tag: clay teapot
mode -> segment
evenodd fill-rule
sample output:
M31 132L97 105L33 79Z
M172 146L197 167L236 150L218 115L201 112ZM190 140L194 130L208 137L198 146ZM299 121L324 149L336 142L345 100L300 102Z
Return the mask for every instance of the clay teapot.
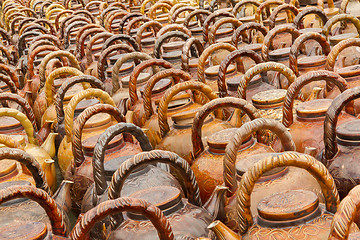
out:
M305 7L295 18L293 22L293 23L300 32L302 34L309 32L323 33L322 32L322 27L327 23L328 19L324 10L320 8L313 6L315 7ZM314 14L317 18L312 19L312 22L306 21L306 17L307 17L312 14ZM318 21L319 19L320 21L316 26L314 21Z
M136 41L139 46L140 50L139 51L143 53L150 54L152 54L154 50L155 45L156 35L162 27L162 26L159 22L152 20L141 25L137 32L135 37ZM147 29L151 29L153 31L146 31Z
M220 42L225 42L229 43L231 42L231 38L233 34L234 30L241 26L242 24L239 20L233 17L226 17L218 20L213 24L209 31L208 36L209 45ZM228 27L229 24L231 28ZM227 27L225 27L223 26L227 26Z
M354 223L358 217L359 201L359 194L360 186L358 185L351 190L348 194L340 203L338 207L337 211L334 216L331 226L330 234L328 240L354 240L359 239L359 230L355 233L350 233L354 227Z
M279 239L327 239L330 233L331 223L340 201L334 180L325 166L317 160L309 155L292 152L286 152L270 156L258 162L247 171L243 176L239 184L239 190L237 194L237 202L236 217L240 236L238 236L223 224L219 222L212 223L209 228L213 230L219 239L225 240L238 239L251 239L255 238L262 239L266 238ZM272 170L291 166L306 170L317 180L321 188L321 192L325 199L325 204L320 203L318 196L312 190L306 190L299 185L296 190L284 190L280 192L278 188L274 193L262 198L257 205L257 211L256 218L250 208L253 207L251 194L254 193L254 188L257 182L267 173ZM305 177L301 176L297 181L303 181ZM306 231L311 228L313 231Z
M237 2L235 6L233 7L232 12L237 19L239 19L242 23L246 24L248 23L255 22L255 18L254 16L257 8L260 6L261 2L259 2L256 0L244 0Z
M109 187L109 199L116 199L120 197L121 190L126 178L133 172L135 166L138 167L145 166L159 159L162 162L167 163L179 170L181 177L181 185L185 186L186 198L183 197L180 189L170 186L162 186L152 187L134 192L128 197L144 199L157 206L161 209L169 220L174 232L178 232L193 237L202 237L207 236L209 230L203 227L210 219L217 219L223 213L221 207L224 204L226 189L225 187L220 186L214 191L212 196L208 202L202 204L196 179L190 167L183 158L181 162L179 156L171 152L158 150L154 150L146 153L141 153L128 160L117 170L113 176L111 184ZM143 219L134 217L133 215L127 215L124 220L122 216L113 214L110 221L113 229L118 226L120 230L125 226L131 223L144 224ZM183 226L187 226L185 232Z
M227 143L223 163L224 174L223 174L225 186L229 188L228 198L228 202L225 208L226 219L225 223L233 230L237 230L238 226L236 222L236 192L239 192L239 181L245 177L244 173L251 169L255 165L257 166L264 158L271 157L276 158L281 155L273 150L275 149L283 149L286 151L295 151L295 145L290 134L284 126L276 120L263 118L259 118L246 123L230 135L224 142ZM256 181L255 190L251 199L251 209L254 214L257 215L255 211L258 204L267 194L278 192L279 188L287 190L305 189L314 191L319 196L322 203L322 196L319 192L319 188L311 175L304 170L287 166L289 167L280 167L273 171L269 172L258 181ZM280 141L282 147L280 148L276 142L272 145L274 148L264 144L260 141L262 136L268 133L264 130L270 131L277 136ZM258 141L256 141L250 136L258 131Z
M175 152L181 157L185 159L189 162L191 162L191 151L192 147L191 138L191 128L195 114L200 110L201 105L197 103L192 104L184 111L179 112L175 114L172 114L171 118L172 122L169 121L167 114L168 105L172 98L181 91L190 90L197 91L205 95L209 101L217 98L217 97L210 87L203 83L196 81L186 81L188 82L179 83L168 90L160 101L158 112L158 122L159 130L155 132L156 136L156 139L160 139L159 143L156 146L156 148ZM208 136L213 133L232 126L228 121L224 122L215 118L211 115L206 121L204 136ZM183 144L176 144L180 142Z
M72 133L73 129L75 108L81 100L85 99L89 97L95 97L99 99L103 102L111 105L115 107L115 105L111 97L105 92L99 89L88 88L90 89L79 91L70 101L64 110L65 115L64 120L64 125L65 135L59 146L58 151L58 161L60 169L62 174L65 174L65 172L73 160L72 145ZM84 126L82 139L85 140L90 137L98 135L104 131L107 127L112 126L114 122L110 116L106 115L99 115L95 117Z
M273 9L269 18L269 29L273 29L274 28L276 24L276 20L279 14L281 16L280 12L281 13L285 11L287 15L287 19L288 23L292 23L294 19L298 15L299 11L299 9L295 6L293 4L289 4L285 3ZM286 24L286 20L285 23L280 23L282 24ZM279 19L278 21L281 19L279 18L277 19Z
M183 25L188 28L191 32L193 37L194 37L200 40L203 40L203 24L207 16L208 16L212 13L210 11L203 9L196 9L196 10L190 13L185 17Z
M275 8L284 4L284 2L277 0L267 0L263 2L256 8L255 16L254 17L254 21L263 25L269 29L269 18L272 12ZM285 16L281 16L281 17L277 19L276 23L281 24L285 23L286 19L286 17Z
M247 22L242 25L235 30L232 37L231 42L231 44L240 49L240 47L243 49L252 50L260 54L261 52L263 40L267 34L268 32L267 28L262 25L262 24L254 22ZM252 30L256 31L255 35L254 33L253 35Z
M216 186L223 184L223 176L222 162L225 152L226 142L231 134L236 129L230 128L216 132L211 135L206 139L207 143L207 147L205 149L202 139L202 127L206 119L210 113L217 109L229 107L239 109L247 115L252 120L259 117L257 109L247 101L242 99L230 97L225 97L212 100L200 108L202 109L196 113L191 130L192 145L193 149L192 154L192 170L193 170L198 182L200 190L200 194L202 201L207 201ZM248 146L252 141L250 141L244 145ZM225 123L218 122L218 124L223 124Z
M324 26L322 31L323 35L327 38L331 46L334 46L341 41L344 40L351 38L358 38L360 33L360 20L355 17L355 16L348 14L337 14L329 19ZM341 29L339 29L340 33L340 34L335 35L334 33L332 34L331 30L334 25L339 22L344 20L349 21L354 25L357 32L353 32L341 33Z
M24 150L35 158L39 163L42 167L44 171L47 171L46 179L51 188L55 190L56 184L56 177L54 161L50 155L54 146L55 142L55 134L49 134L47 138L41 146L39 146L38 141L35 136L37 134L34 130L33 124L29 120L26 115L15 109L5 108L0 108L0 116L9 118L13 118L18 121L16 125L22 126L26 133L20 132L7 134L11 135L20 134L13 137L21 143L24 143ZM25 143L25 138L22 134L26 135L27 139L27 143Z
M181 69L186 72L190 74L192 78L196 79L197 77L198 58L202 53L204 51L204 47L202 43L198 38L192 37L188 39L187 39L184 45L182 50L181 61Z
M359 120L348 121L337 126L342 109L351 101L358 98L360 93L360 86L346 90L335 98L329 108L328 108L324 122L324 142L325 148L319 157L323 162L329 165L329 169L335 179L339 192L341 198L345 197L352 188L359 183L359 172L354 164L356 160L356 152L358 149L358 138L359 132L358 130Z
M326 113L329 107L332 103L332 99L316 99L300 103L295 107L296 111L294 115L294 100L304 86L312 82L319 81L325 81L326 83L330 83L336 86L342 92L348 89L348 85L344 79L338 74L324 70L318 70L316 71L312 71L305 74L296 79L295 82L290 85L286 93L282 110L282 122L289 130L295 143L297 152L304 152L308 148L312 149L314 156L323 149L323 126ZM346 113L342 113L339 119L340 123L348 122L356 118Z

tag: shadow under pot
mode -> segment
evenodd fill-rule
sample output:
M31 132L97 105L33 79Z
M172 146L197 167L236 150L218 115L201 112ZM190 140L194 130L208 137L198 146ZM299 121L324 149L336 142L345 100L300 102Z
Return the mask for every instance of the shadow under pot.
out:
M119 199L122 188L126 182L125 178L130 175L135 166L130 163L137 163L137 167L143 166L156 161L170 164L178 173L180 183L184 188L186 195L185 199L180 190L172 186L155 186L132 193L128 197L143 199L160 208L168 219L171 225L175 235L182 235L194 237L206 237L208 233L208 229L206 227L212 219L216 219L221 212L221 207L225 199L226 188L221 186L216 189L208 202L202 205L200 197L198 193L199 191L196 179L188 163L172 152L157 150L151 152L138 154L133 158L122 164L113 177L112 182L109 188L109 199ZM141 226L148 223L146 220L137 214L129 214L126 216L113 215L110 221L113 228L118 227L119 231L113 232L111 236L130 236L131 231L127 231L129 226ZM148 235L155 233L154 229L149 229Z
M283 125L279 122L273 119L259 118L245 124L236 131L234 136L230 140L226 147L223 163L224 174L223 172L225 186L229 188L228 199L228 203L225 208L226 219L225 223L233 230L239 231L236 216L236 195L239 194L239 181L244 178L244 173L260 162L264 159L269 157L281 159L281 153L275 153L271 147L257 142L249 147L239 152L237 150L246 144L247 139L254 133L263 134L265 130L270 131L276 134L280 141L282 146L285 151L291 151L295 150L295 146L291 136ZM251 208L253 216L257 216L256 207L261 200L266 196L272 193L277 193L279 189L286 190L293 190L302 189L314 191L319 197L321 202L323 202L321 193L315 179L308 173L304 170L288 166L275 168L263 175L256 182L251 200Z

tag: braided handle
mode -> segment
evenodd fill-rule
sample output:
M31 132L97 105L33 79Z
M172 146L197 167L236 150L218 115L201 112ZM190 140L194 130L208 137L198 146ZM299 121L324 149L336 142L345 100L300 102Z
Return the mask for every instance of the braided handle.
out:
M192 36L191 31L187 28L180 24L172 23L174 24L169 24L161 28L157 34L156 37L159 38L163 35L168 32L174 31L178 31L182 32L186 34L190 37Z
M255 22L260 23L262 23L263 19L261 18L263 13L264 9L270 8L270 7L275 5L278 6L283 4L285 3L280 0L269 0L262 2L258 8L257 9L255 13Z
M43 190L49 194L51 194L51 192L50 188L47 183L45 178L45 174L43 171L41 166L35 158L31 155L22 150L14 148L1 148L0 151L0 161L3 160L9 160L9 159L18 161L19 162L25 166L31 173L35 181L36 187Z
M116 11L109 15L108 16L105 20L104 25L105 29L110 32L113 32L112 25L113 21L117 18L121 19L128 14L128 12L121 10L117 10L119 11Z
M235 61L242 57L248 57L252 59L256 64L258 64L262 63L262 59L261 56L254 51L253 50L239 49L241 50L236 50L227 55L221 63L219 69L217 82L219 94L219 97L222 98L227 96L226 75L226 73L227 69L231 62ZM239 71L242 70L244 71L244 69L238 69Z
M59 36L59 37L62 41L64 39L64 35L66 27L72 23L76 21L81 21L85 22L89 24L91 24L91 21L86 17L81 16L77 16L73 14L67 17L62 21L58 32Z
M296 77L293 71L285 65L281 63L273 62L267 62L265 63L260 63L255 66L251 68L245 73L240 81L239 86L237 91L238 93L238 97L244 99L246 99L246 93L247 87L252 78L258 74L262 72L272 71L276 71L279 72L285 76L290 84L294 82L296 78Z
M231 44L235 46L236 48L238 45L238 43L240 39L241 36L243 41L246 39L251 39L249 38L251 37L247 36L246 31L255 29L253 30L259 31L265 36L267 35L268 31L266 27L259 23L254 22L250 22L242 25L235 30L232 37ZM249 43L250 45L250 42Z
M182 60L181 65L181 69L186 72L189 72L190 68L189 67L189 63L191 51L197 50L198 55L201 55L204 50L204 47L201 41L198 39L194 37L190 37L192 38L187 39L183 47L182 51L181 60Z
M141 14L145 14L146 5L151 4L149 3L154 3L154 0L144 0L141 4L140 8L140 12Z
M328 20L328 18L325 13L324 10L317 7L306 7L296 16L293 23L296 27L296 28L300 29L303 20L307 15L314 14L320 18L324 26Z
M114 173L109 187L108 194L109 199L115 199L120 197L121 190L124 185L126 179L135 169L140 167L140 166L158 163L165 163L170 165L175 168L180 175L182 180L184 181L182 186L186 186L187 197L190 203L200 207L202 206L199 189L194 173L191 168L187 161L180 157L176 154L172 152L168 151L158 150L154 150L147 152L142 152L137 154L123 163Z
M135 51L139 52L140 47L139 46L134 38L126 34L116 34L107 39L106 40L104 43L102 47L102 51L108 48L115 43L116 43L119 41L128 43Z
M230 17L235 18L235 16L231 13L221 9L214 12L209 15L208 16L205 20L203 24L203 41L206 42L209 40L208 37L208 33L210 25L211 24L215 21L216 18L223 17Z
M144 16L140 13L136 12L132 13L130 13L123 17L120 22L119 25L119 29L120 33L123 33L123 30L126 23L128 21L132 18Z
M223 175L225 184L229 189L228 197L235 193L238 186L236 178L236 160L237 152L244 140L252 134L257 132L260 130L269 130L278 136L280 140L285 151L295 151L295 144L290 133L287 130L281 123L273 119L259 118L246 123L239 128L226 147L223 164L224 166L224 171Z
M58 90L56 95L55 98L55 107L57 118L58 124L62 123L64 119L64 109L63 111L64 98L66 93L70 88L76 84L81 83L90 83L91 86L99 89L104 90L104 84L98 79L92 76L86 75L81 75L83 76L78 76L67 79L65 82L64 81Z
M24 111L26 115L26 116L32 124L35 132L37 132L38 129L37 128L36 122L33 110L28 101L21 97L17 94L4 92L5 93L0 93L0 101L4 101L5 100L14 102L21 106L21 107Z
M147 13L147 16L153 20L157 19L156 18L156 10L159 9L165 9L165 8L169 10L167 11L170 11L172 6L169 4L162 2L158 2L152 6Z
M339 14L334 16L328 20L323 28L323 34L327 37L329 36L331 29L331 27L335 24L340 21L345 21L343 20L351 21L354 25L357 30L358 34L360 34L360 20L356 17L350 14Z
M177 78L175 84L179 82L179 78L183 80L183 81L187 81L191 80L191 76L187 73L181 70L170 68L172 69L167 69L159 72L154 75L150 78L145 86L143 97L144 117L144 122L149 119L152 115L153 113L152 98L151 100L152 95L152 91L156 83L160 81L162 79L170 77L175 77ZM167 105L166 108L167 110Z
M253 223L253 220L250 209L251 196L250 196L255 186L257 180L265 173L275 168L280 167L291 166L301 168L307 170L318 182L322 190L326 203L326 210L332 213L335 213L340 201L334 180L325 166L320 162L314 158L308 155L295 152L286 152L274 156L270 156L256 163L243 175L239 185L239 190L237 196L237 212L240 234L245 234Z
M109 13L110 14L112 12L119 10L119 8L117 7L108 7L102 11L99 17L99 25L104 26L105 22L104 24L105 19Z
M64 35L63 44L66 50L70 45L70 38L72 31L72 30L81 28L82 27L89 25L89 23L88 22L80 21L75 21L73 22L67 26L64 32Z
M164 41L170 38L175 37L180 38L185 41L188 39L189 39L189 35L186 34L182 32L178 31L171 31L173 32L168 32L162 35L156 40L154 50L154 57L160 59L161 57L161 46L166 42Z
M129 89L130 103L130 107L135 105L138 100L137 89L136 83L138 77L143 70L149 67L161 66L161 67L169 69L173 67L172 64L162 59L152 59L141 62L138 66L136 66L134 70L131 74L129 78Z
M141 148L143 152L147 152L152 150L152 147L148 138L145 134L140 128L135 125L131 123L119 123L115 125L108 128L105 132L101 134L94 149L93 164L93 172L95 184L94 198L92 199L96 200L103 194L108 187L106 179L105 169L104 164L105 152L107 148L109 142L116 136L123 133L128 133L132 135L137 139L140 144ZM119 196L110 199L114 199L120 197L120 189L122 187L121 183L120 185L115 184L117 190L115 191ZM118 181L123 181L126 177L122 178L116 180ZM98 203L93 202L93 204L95 207Z
M92 97L96 97L100 99L104 103L111 104L109 105L115 106L115 104L113 100L110 96L109 94L104 91L99 89L89 88L90 89L83 90L78 93L72 97L68 105L66 106L64 111L65 115L64 121L65 129L66 134L68 142L71 141L72 137L71 133L73 128L74 114L75 109L78 103L82 100L86 98Z
M330 45L327 40L324 36L318 33L314 32L309 32L299 36L294 42L291 47L290 51L289 60L289 66L293 72L294 72L297 77L299 76L298 63L298 57L300 53L300 49L305 43L305 42L310 40L318 42L322 48L323 52L325 56L328 56L330 52Z
M58 57L65 57L68 59L72 66L80 70L80 66L75 56L69 52L60 50L61 51L57 51L50 53L43 58L39 67L39 71L40 85L42 87L44 86L46 79L45 74L45 70L48 62L52 59Z
M210 32L208 34L208 40L210 45L214 44L215 42L216 31L218 30L220 26L224 24L229 24L230 22L235 29L241 26L242 24L242 22L235 18L231 17L224 17L226 18L222 18L215 22L213 26L210 28Z
M358 38L348 38L350 39L343 40L334 46L331 50L327 57L325 68L330 71L334 71L334 67L336 62L336 60L341 51L342 51L346 48L354 46L360 47L360 39Z
M204 83L206 83L205 78L205 66L207 58L214 52L221 49L227 50L230 52L235 51L236 49L234 46L228 43L215 43L206 48L201 55L198 60L198 72L197 70L198 81L200 81Z
M124 34L130 35L131 30L136 23L143 22L145 23L149 21L152 21L152 19L149 19L151 18L144 16L140 16L142 17L137 17L131 20L126 27L124 31Z
M86 66L88 66L93 62L93 58L92 49L93 45L100 39L102 38L103 39L109 38L114 35L113 34L109 32L104 31L104 32L99 33L95 35L91 38L90 39L86 46L85 54L86 58Z
M157 33L162 27L162 25L158 22L154 20L151 21L147 22L141 26L137 32L135 37L136 41L139 46L140 52L142 49L141 43L142 37L143 32L151 27L152 31L153 30L155 37Z
M292 25L280 25L275 27L271 30L268 33L265 37L264 40L262 47L262 56L265 62L266 61L270 61L269 58L269 52L271 45L272 47L272 42L276 35L277 35L284 32L290 33L292 37L292 42L294 42L294 40L300 36L300 33L298 29L297 29Z
M205 104L195 116L193 121L192 130L192 136L193 154L196 159L198 155L204 151L204 146L202 140L202 127L207 116L212 112L218 109L221 109L229 107L239 109L243 111L248 115L251 120L253 120L260 117L258 111L252 104L245 100L239 98L229 97L222 98L218 98L211 101Z
M118 122L126 122L126 120L118 108L108 104L96 104L85 109L75 120L73 129L72 134L72 150L74 158L74 163L76 168L80 167L85 159L82 146L82 131L84 127L86 122L93 116L100 113L105 113L109 114Z
M295 17L298 15L299 11L294 5L288 4L282 4L274 9L271 14L269 18L269 29L271 29L275 27L276 22L276 18L277 16L280 12L285 10L288 14L292 12Z
M171 19L171 23L176 23L176 21L178 17L181 14L179 13L186 12L192 12L196 10L196 8L191 6L186 6L184 3L184 5L176 9L173 13L174 14L170 14Z
M53 43L53 45L57 46L59 49L63 49L62 43L61 42L56 36L49 34L45 34L38 36L33 39L33 41L32 45L35 45L38 41L43 40L47 40ZM31 52L30 50L29 52Z
M250 5L250 4L256 7L257 8L259 7L261 3L259 1L255 0L245 0L238 2L234 7L232 11L232 12L236 18L238 12L241 8L243 6Z
M97 66L97 70L98 76L100 79L100 80L105 81L105 69L106 60L109 54L115 51L123 50L129 53L132 52L134 52L134 49L128 45L126 44L117 44L109 47L102 51L99 58Z
M52 199L50 195L45 191L37 188L33 186L11 186L0 190L0 204L19 198L27 198L32 200L38 203L45 211L50 220L52 231L55 235L66 236L67 230L64 217L61 210L57 205L54 199Z
M12 117L19 121L22 126L23 126L29 142L31 144L38 145L38 143L35 137L36 132L35 134L33 123L27 118L27 116L18 110L17 109L5 108L0 108L0 117L4 116L11 117Z
M36 47L33 51L32 50L28 56L28 69L29 77L31 80L34 76L35 75L34 70L34 62L35 58L40 52L47 51L57 51L61 50L57 47L52 45L44 45Z
M12 69L7 65L0 63L0 71L2 71L6 73L6 75L8 75L14 83L17 88L20 89L20 85L18 77L13 69Z
M188 14L185 18L183 25L188 28L189 28L189 24L192 19L198 16L200 17L196 20L200 20L202 24L204 21L202 16L204 15L208 16L212 13L210 11L202 9L196 9L196 10Z
M0 144L2 144L9 148L15 148L23 150L23 148L20 143L10 136L8 136L10 135L0 134Z
M330 71L322 70L318 70L316 71L312 71L305 74L296 79L296 81L290 85L288 89L284 100L283 109L283 117L282 122L285 127L289 127L293 122L293 104L296 97L299 93L301 88L311 82L317 81L321 81L323 80L337 86L341 92L343 92L348 89L349 86L345 79L338 74Z
M217 98L217 95L212 90L209 86L201 82L195 81L189 81L185 82L179 83L167 90L162 98L159 103L158 112L158 117L160 133L160 137L163 138L170 130L170 128L168 122L167 115L168 105L173 97L177 94L182 91L189 90L195 90L200 92L204 94L210 101Z
M30 32L28 32L20 36L18 40L17 49L18 57L20 58L23 54L23 52L26 47L26 38L29 37L34 37L41 36L42 34L42 33L34 31Z
M351 101L356 99L360 97L360 87L355 87L347 90L342 93L335 98L329 108L328 108L324 122L324 142L325 148L324 152L323 157L324 162L328 161L334 158L338 151L336 140L336 127L339 115L344 107Z
M152 223L157 230L160 240L173 240L174 236L172 232L171 226L169 222L160 209L144 200L139 199L127 198L119 198L114 200L104 202L99 204L99 205L85 213L81 219L75 226L70 234L69 238L73 240L83 240L87 239L88 232L92 229L96 222L100 221L110 214L120 213L124 211L128 211L132 212L139 213L147 217Z
M142 60L144 61L152 59L152 57L145 53L139 52L133 52L125 55L118 59L112 68L112 92L113 96L120 88L119 79L119 72L121 68L122 65L126 62L130 60Z
M47 106L50 106L54 101L54 97L53 86L55 79L65 74L67 75L78 76L84 75L81 71L75 68L71 67L60 67L51 72L47 78L45 84L45 97L47 104Z
M51 35L54 35L55 37L56 33L55 29L53 25L49 20L45 19L38 19L33 22L36 24L42 24L46 26L49 30Z
M78 60L80 61L85 55L85 42L87 38L93 34L95 34L100 33L106 31L103 28L95 24L90 24L88 25L83 27L82 29L87 28L85 27L91 28L84 31L85 32L80 32L80 29L79 32L76 38L76 55Z
M341 202L332 220L330 232L328 240L341 240L348 239L350 231L351 226L355 221L358 214L359 209L360 205L360 186L355 186Z

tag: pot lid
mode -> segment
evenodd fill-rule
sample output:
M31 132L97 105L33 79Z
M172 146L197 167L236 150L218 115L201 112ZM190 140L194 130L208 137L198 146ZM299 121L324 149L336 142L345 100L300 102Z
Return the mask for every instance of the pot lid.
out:
M304 56L298 59L298 67L300 68L304 68L318 66L323 65L326 63L327 57L323 55L318 55L316 56Z
M168 105L168 110L178 108L178 107L186 105L191 102L190 95L187 91L183 91L177 94L173 97ZM157 99L155 102L155 105L158 106L161 99Z
M235 77L231 78L228 80L226 80L226 83L229 91L237 91L240 82L242 78L243 74L238 72L238 75ZM261 82L261 77L259 73L258 75L254 76L251 80L248 86L248 88L253 85L258 83Z
M89 128L93 128L105 125L111 122L111 116L109 114L105 113L99 113L95 115L94 115L89 119L86 122L84 126L84 131L85 129L88 130Z
M3 116L1 117L0 118L0 133L6 134L4 133L9 133L14 129L24 129L18 120L14 119L13 117Z
M337 126L336 131L337 137L339 141L344 140L358 142L360 141L360 119L356 120L350 121L349 122L343 123Z
M299 29L299 31L302 35L303 34L310 32L322 33L322 28L306 28L302 29Z
M259 216L267 220L276 221L287 221L302 218L314 212L318 208L319 204L319 200L315 193L311 191L303 190L289 190L269 195L271 196L266 197L260 201L257 207Z
M141 72L138 77L137 80L137 85L140 85L145 82L149 80L151 76L150 73L146 72ZM123 85L123 87L127 87L128 89L130 76L127 76L123 78L122 77L121 81Z
M304 118L309 118L324 117L326 113L332 102L332 100L330 99L315 99L306 102L302 102L298 104L295 108L297 116L297 117Z
M268 52L270 61L277 61L281 60L286 59L289 57L290 51L290 47L284 47L286 48L281 48L274 50Z
M24 180L16 180L14 181L9 181L0 183L0 189L5 189L9 187L16 186L31 186L33 185L29 182ZM10 205L16 204L27 201L29 199L25 198L18 198L6 202L1 205L1 207L12 206Z
M276 107L282 104L286 95L287 91L288 90L282 89L271 89L273 90L269 90L257 93L252 97L252 102L256 108L261 108Z
M75 85L71 87L68 91L67 90L64 97L64 101L70 101L71 98L80 91L83 90L83 86L82 88L81 84L75 84ZM59 87L61 86L64 81L64 79L57 79L54 81L54 85L59 83Z
M232 36L233 28L231 27L222 27L224 28L219 28L216 32L215 37L216 35L216 38L224 36L231 34Z
M101 134L100 134L93 136L86 139L82 141L82 144L84 151L88 157L93 155L94 148L97 142L97 141ZM111 141L110 141L106 150L106 152L110 152L114 150L114 148L118 147L118 146L122 147L122 143L124 142L122 134L115 136Z
M201 106L200 104L194 103L189 106L188 110L184 111L182 111L171 116L172 121L174 122L174 126L175 128L180 126L187 127L191 127L193 122L193 120L197 112L200 110Z
M5 82L0 82L0 89L4 91L7 91L9 88Z
M78 115L79 114L86 109L86 108L97 104L101 102L97 99L84 99L78 103L75 109L75 115Z
M255 15L249 15L251 16L247 16L238 18L238 20L239 20L243 23L254 22L255 20Z
M196 26L197 27L193 27L190 29L192 34L196 36L197 35L202 35L203 29L202 27Z
M341 68L336 70L336 74L337 73L341 76L345 78L349 77L358 76L360 75L360 65L351 65L353 66L349 66Z
M18 134L14 135L8 135L11 137L21 145L24 145L25 143L25 135L21 135Z
M216 66L207 67L209 68L205 69L205 74L207 78L210 77L208 78L213 78L215 75L217 78L218 74L220 65L214 65ZM232 73L233 72L236 70L236 66L234 64L230 64L227 69L226 74Z
M164 91L170 87L172 82L171 80L167 78L162 78L164 79L159 80L155 85L152 90L152 94L156 94ZM141 86L139 90L143 96L144 90L146 85L142 86Z
M46 224L39 222L21 222L17 223L12 223L3 227L0 228L0 239L22 240L27 239L36 240L45 239L45 238L47 234L47 228Z
M173 41L165 43L162 46L164 51L166 52L176 50L182 50L183 47L185 43L184 41Z
M141 41L142 46L153 46L155 43L156 38L152 36L150 36L145 38L143 37Z
M181 59L182 51L180 50L175 50L177 51L173 51L165 52L163 53L162 56L163 59L171 62L178 61Z
M17 169L17 161L13 160L2 160L0 166L0 180L3 177L5 177L10 174L15 172Z
M264 44L260 43L252 43L250 44L245 44L241 45L241 49L250 50L252 50L256 52L261 52L262 46Z
M228 36L224 37L217 37L216 43L231 43L232 37L233 36Z
M330 45L333 46L340 42L340 41L345 40L351 38L357 38L359 37L358 33L342 33L344 34L339 34L334 36L330 36L329 39Z
M207 143L209 147L209 150L214 153L223 153L226 148L227 145L234 136L238 128L229 128L217 132L211 135L207 138ZM252 136L249 136L242 144L238 150L239 151L240 151L245 147L247 147L249 142L254 142L249 140L253 140Z

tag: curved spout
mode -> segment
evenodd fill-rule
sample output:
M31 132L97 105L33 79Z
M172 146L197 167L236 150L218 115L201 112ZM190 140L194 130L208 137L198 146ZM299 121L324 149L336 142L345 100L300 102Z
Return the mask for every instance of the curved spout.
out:
M204 205L203 207L208 210L211 215L212 213L213 219L214 220L219 220L224 221L225 219L225 214L226 194L228 190L228 188L227 187L220 185L214 189L214 190L212 194L208 200Z
M42 127L39 130L37 134L37 138L40 145L44 143L51 131L52 127L52 125L54 121L50 120L46 120Z
M219 240L240 240L243 238L239 235L238 235L231 230L224 224L221 222L217 220L218 221L215 221L208 226L209 229L213 231Z
M66 213L68 213L71 209L71 199L70 192L73 182L68 180L63 180L60 185L58 189L53 196L54 199L59 207Z
M54 158L56 154L55 139L58 134L59 133L50 133L46 139L41 146L50 156L52 158Z

